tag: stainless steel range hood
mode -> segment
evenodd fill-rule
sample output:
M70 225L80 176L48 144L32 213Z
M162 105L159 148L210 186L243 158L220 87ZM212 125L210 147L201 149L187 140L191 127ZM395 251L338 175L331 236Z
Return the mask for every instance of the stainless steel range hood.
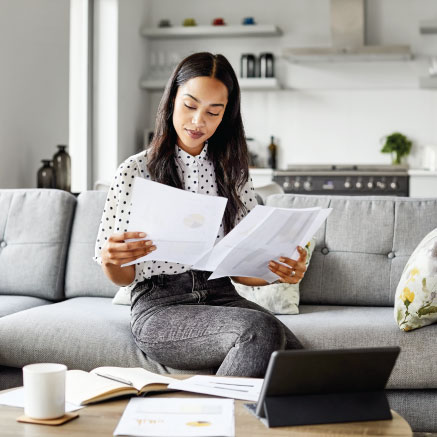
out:
M293 62L324 61L355 61L410 60L412 56L409 46L399 45L391 45L387 46L377 45L374 46L365 44L365 7L364 0L330 0L331 6L330 18L331 40L331 46L323 47L287 48L283 50L282 55L286 58Z

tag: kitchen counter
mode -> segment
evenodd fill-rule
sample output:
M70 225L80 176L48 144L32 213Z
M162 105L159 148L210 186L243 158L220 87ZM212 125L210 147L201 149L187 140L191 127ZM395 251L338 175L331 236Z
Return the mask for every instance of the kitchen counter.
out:
M437 197L437 171L434 171L422 169L409 169L408 173L410 177L409 180L409 193L410 197Z
M409 193L410 197L437 197L437 170L434 171L422 169L408 169L408 175L410 176L409 185ZM272 182L273 174L273 170L269 168L250 168L249 171L253 181L254 187L258 188L258 187L266 185Z
M437 177L437 170L431 171L432 170L420 169L410 169L409 168L408 173L410 176L424 176Z
M273 176L273 169L269 168L249 168L249 173L252 178L253 183L255 188L270 184L272 182Z

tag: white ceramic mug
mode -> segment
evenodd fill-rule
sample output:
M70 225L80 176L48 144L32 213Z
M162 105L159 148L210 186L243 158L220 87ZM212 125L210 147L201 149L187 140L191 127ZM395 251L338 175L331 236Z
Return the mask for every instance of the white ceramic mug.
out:
M39 363L23 366L23 381L25 397L24 414L32 419L52 419L62 417L65 413L65 383L67 367L63 364L47 363Z

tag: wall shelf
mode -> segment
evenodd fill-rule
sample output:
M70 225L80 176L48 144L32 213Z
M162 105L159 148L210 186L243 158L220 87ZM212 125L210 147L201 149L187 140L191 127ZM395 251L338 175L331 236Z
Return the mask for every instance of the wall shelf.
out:
M241 90L262 90L266 91L271 90L278 90L281 88L277 78L239 78L239 82Z
M144 37L153 39L174 38L216 37L260 37L279 36L283 33L280 28L274 25L264 25L256 24L254 25L234 25L214 26L210 25L192 26L182 26L162 28L152 28L144 27L141 29L141 33Z
M419 85L420 83L420 88L425 89L437 89L437 76L433 77L421 77L420 80Z
M278 90L281 88L277 78L239 78L239 82L241 90L257 90L261 91ZM158 91L164 89L167 81L164 79L143 79L140 83L140 88L150 91Z
M433 20L424 20L420 21L420 33L423 34L437 34L437 19Z

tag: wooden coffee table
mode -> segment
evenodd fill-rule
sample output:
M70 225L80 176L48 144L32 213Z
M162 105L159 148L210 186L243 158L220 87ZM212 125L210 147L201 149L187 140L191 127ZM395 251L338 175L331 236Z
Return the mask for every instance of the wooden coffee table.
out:
M16 418L23 414L23 409L0 405L0 436L5 437L28 436L37 437L43 437L55 435L73 437L78 436L111 437L129 400L128 398L116 399L88 406L78 411L79 417L69 422L59 426L53 426L30 424L16 422ZM413 436L412 431L408 423L398 414L392 410L393 420L366 422L356 422L336 424L267 428L242 405L248 401L235 400L235 428L237 437L249 436L254 437L277 436L303 436L307 437L320 436L377 436ZM157 395L161 397L209 397L211 396L193 393L176 392Z

